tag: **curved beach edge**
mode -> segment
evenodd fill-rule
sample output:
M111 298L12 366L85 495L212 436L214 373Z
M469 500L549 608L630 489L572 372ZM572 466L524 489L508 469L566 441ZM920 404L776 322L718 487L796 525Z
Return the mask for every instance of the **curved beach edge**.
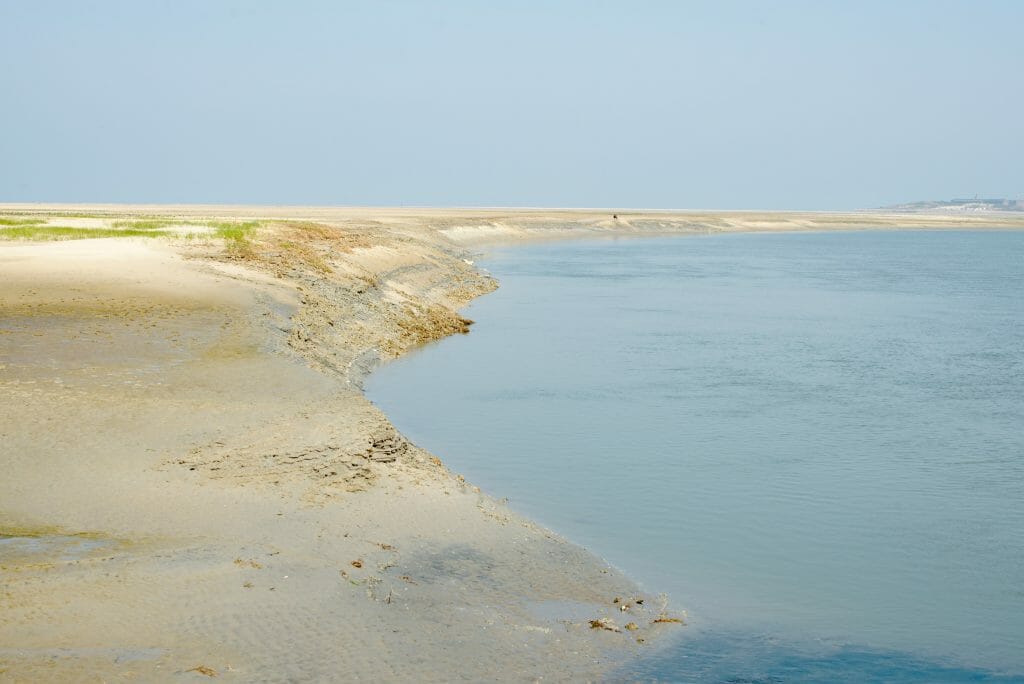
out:
M6 205L0 211L23 236L0 240L2 335L0 339L0 464L0 562L6 578L0 608L0 675L16 679L133 678L344 679L595 679L652 649L665 635L678 635L681 615L596 557L506 508L401 435L361 391L361 380L375 367L432 340L471 329L459 309L498 285L474 266L474 249L539 240L729 232L890 228L1021 228L1023 218L853 214L570 211Z

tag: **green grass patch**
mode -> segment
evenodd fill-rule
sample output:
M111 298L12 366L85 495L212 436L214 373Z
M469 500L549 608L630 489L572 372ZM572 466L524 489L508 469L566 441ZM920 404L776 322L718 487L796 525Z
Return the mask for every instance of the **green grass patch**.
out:
M259 221L251 221L247 222L204 222L199 225L204 225L213 228L217 237L230 241L238 241L248 239L253 231L261 225Z
M79 228L63 226L48 226L31 225L0 228L0 240L21 240L44 241L122 237L155 237L168 235L168 231L128 229L102 228Z
M181 220L167 219L141 219L137 220L119 220L112 223L113 228L119 228L139 230L159 230L174 225L195 225L190 222Z
M204 222L204 224L214 229L214 233L216 237L224 240L226 251L233 256L240 258L250 258L254 256L253 245L251 238L252 233L261 225L257 220L247 222Z
M47 219L2 217L0 221L0 241L22 240L27 241L47 241L126 237L183 237L187 239L197 239L216 238L224 241L226 250L234 256L244 258L253 256L252 233L263 224L258 221L213 221L160 218L123 219L114 221L110 227L76 227L44 224ZM191 226L210 229L209 233L191 231L182 235L170 227Z

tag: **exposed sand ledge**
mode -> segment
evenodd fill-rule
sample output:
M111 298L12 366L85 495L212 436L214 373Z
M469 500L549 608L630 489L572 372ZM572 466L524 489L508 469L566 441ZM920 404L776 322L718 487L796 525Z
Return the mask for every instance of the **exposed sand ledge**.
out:
M373 366L434 338L466 330L458 308L496 285L472 266L466 246L556 238L759 230L1024 227L1024 218L844 214L628 213L544 211L6 205L0 214L86 220L147 216L261 218L267 223L242 250L226 253L219 241L130 239L35 243L0 242L0 466L0 533L14 538L0 539L0 679L171 679L216 676L241 680L390 679L407 680L593 678L647 648L652 638L677 626L652 623L659 606L650 598L622 613L612 599L640 597L633 583L586 552L523 519L445 470L436 458L404 440L359 390L360 380ZM591 629L589 619L638 624L638 631Z

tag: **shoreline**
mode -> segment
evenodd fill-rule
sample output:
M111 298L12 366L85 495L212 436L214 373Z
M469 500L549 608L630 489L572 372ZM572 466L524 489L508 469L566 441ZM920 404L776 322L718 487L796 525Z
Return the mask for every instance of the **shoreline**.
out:
M160 217L162 237L49 242L0 242L0 265L11 284L0 297L3 463L12 476L0 485L0 565L7 577L0 600L0 674L17 678L73 679L82 670L99 677L189 678L206 676L281 679L332 677L440 680L455 678L596 678L653 647L674 625L652 624L663 608L652 596L622 612L612 598L640 599L635 583L588 552L504 508L402 436L361 391L361 379L376 366L432 340L469 330L459 308L498 285L472 265L472 248L550 239L794 230L992 227L992 217L918 217L901 225L889 214L864 227L864 214L769 213L622 213L619 221L599 212L216 207L113 207L0 205L0 217L54 217L47 226L76 221L81 229ZM241 239L213 223L261 220ZM1003 228L1024 229L1024 215L996 220Z

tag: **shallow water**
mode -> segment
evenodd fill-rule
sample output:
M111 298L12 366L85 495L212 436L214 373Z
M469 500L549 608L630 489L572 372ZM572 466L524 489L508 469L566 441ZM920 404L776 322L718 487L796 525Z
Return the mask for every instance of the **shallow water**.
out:
M493 494L510 497L513 506L607 559L691 614L685 637L629 674L685 681L985 681L997 675L1024 676L1024 301L1024 232L860 232L823 234L729 235L528 246L494 252L485 264L499 279L502 287L466 310L477 323L471 335L444 340L378 371L367 382L368 393L407 435Z
M72 535L52 534L37 536L23 536L0 534L0 563L5 565L10 564L30 562L40 563L45 562L63 562L79 560L99 551L116 546L113 540Z

